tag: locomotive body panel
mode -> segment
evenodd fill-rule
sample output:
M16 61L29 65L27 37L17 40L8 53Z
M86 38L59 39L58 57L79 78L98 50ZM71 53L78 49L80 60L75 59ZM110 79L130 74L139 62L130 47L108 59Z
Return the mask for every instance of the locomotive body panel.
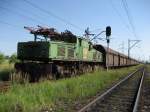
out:
M19 42L18 44L17 55L18 59L23 60L34 60L38 59L40 60L44 59L48 59L50 55L50 51L49 47L50 49L50 44L47 42Z
M41 41L23 42L19 42L18 44L18 48L17 53L18 59L22 60L35 61L45 61L49 62L54 60L71 61L93 61L102 62L102 53L98 51L93 48L91 43L90 43L86 40L85 39L77 38L77 43L68 43L61 41Z

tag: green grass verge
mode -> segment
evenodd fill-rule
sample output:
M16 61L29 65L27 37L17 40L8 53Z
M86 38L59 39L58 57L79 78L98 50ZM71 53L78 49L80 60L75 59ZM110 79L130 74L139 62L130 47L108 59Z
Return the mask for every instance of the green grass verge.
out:
M99 91L103 89L107 86L111 84L115 81L118 80L123 77L128 73L134 70L140 66L135 66L133 67L119 69L111 70L107 71L109 72L103 71L97 71L93 73L89 73L85 75L80 76L67 79L63 79L55 81L46 81L36 84L30 84L20 85L14 84L12 88L6 93L1 93L0 96L0 108L1 112L40 112L46 110L52 110L52 109L57 111L60 112L64 111L64 106L67 103L68 106L73 102L77 100L83 100L94 95ZM61 103L62 107L57 105Z

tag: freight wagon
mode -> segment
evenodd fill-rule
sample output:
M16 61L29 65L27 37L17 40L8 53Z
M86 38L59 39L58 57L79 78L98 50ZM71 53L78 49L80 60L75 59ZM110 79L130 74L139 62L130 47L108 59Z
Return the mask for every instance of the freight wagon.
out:
M105 67L107 66L111 68L122 67L136 65L140 63L138 61L127 56L123 54L111 49L112 48L107 49L107 47L103 47L105 46L98 44L100 45L94 45L94 48L97 50L102 52L103 66Z

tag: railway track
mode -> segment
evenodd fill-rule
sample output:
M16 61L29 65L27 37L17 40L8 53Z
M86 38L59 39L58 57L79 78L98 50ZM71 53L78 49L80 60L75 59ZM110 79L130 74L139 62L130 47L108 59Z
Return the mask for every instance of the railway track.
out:
M80 110L77 112L137 112L137 111L140 107L140 100L144 81L142 81L146 78L144 76L145 72L145 69L143 68L141 68L139 69L133 73L132 73L122 80L115 85L100 96L98 97L87 105L85 106Z
M0 92L5 92L9 89L11 85L11 81L2 81L4 82L0 82Z
M138 102L137 108L137 112L150 112L150 73L149 72L145 72L145 75L142 88L141 89L141 94L140 92L139 98L140 102Z

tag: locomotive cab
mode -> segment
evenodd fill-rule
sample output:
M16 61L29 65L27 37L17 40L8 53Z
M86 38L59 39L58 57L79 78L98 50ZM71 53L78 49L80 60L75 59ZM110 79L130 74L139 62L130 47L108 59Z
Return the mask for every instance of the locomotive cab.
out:
M24 27L29 30L30 30L30 33L33 34L34 34L34 41L26 42L19 42L18 45L17 53L18 59L22 60L43 61L49 61L61 59L67 59L69 56L70 60L71 58L75 58L75 48L78 48L75 46L77 41L77 37L71 33L71 32L67 30L61 34L57 32L52 28L47 29L43 28L40 27L38 30L34 30L28 27Z

